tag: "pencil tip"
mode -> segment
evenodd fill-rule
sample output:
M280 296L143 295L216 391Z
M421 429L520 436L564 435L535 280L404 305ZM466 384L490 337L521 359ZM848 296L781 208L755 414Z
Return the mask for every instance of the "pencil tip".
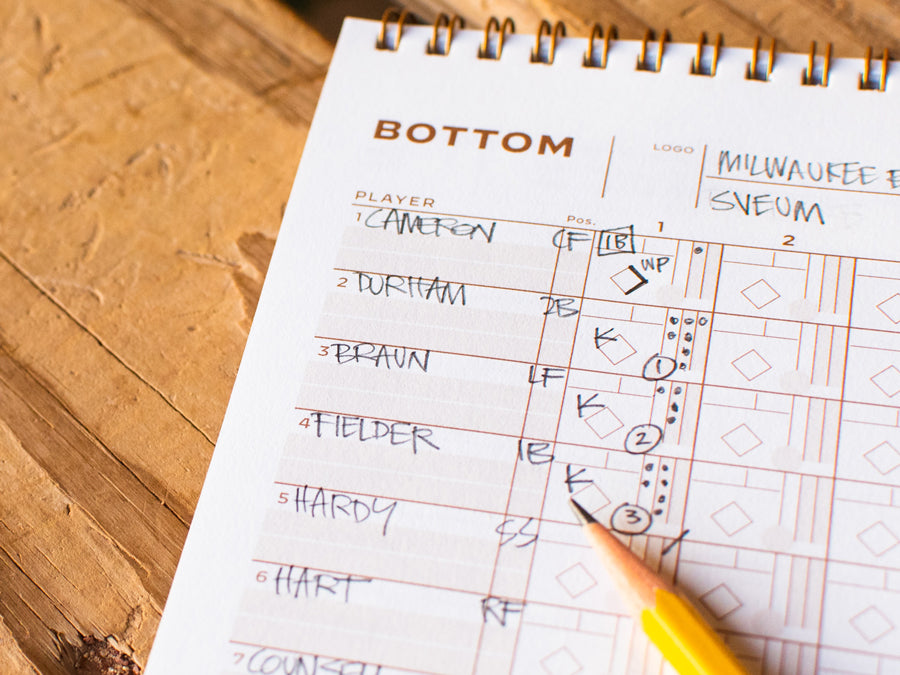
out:
M595 518L577 502L574 499L570 498L569 503L579 522L583 525L589 524L597 522Z

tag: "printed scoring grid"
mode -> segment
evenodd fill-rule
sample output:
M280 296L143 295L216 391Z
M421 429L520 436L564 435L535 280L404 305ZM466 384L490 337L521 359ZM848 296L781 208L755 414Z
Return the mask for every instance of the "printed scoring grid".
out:
M486 524L458 533L481 561L467 591L483 594L474 652L471 631L462 631L459 672L502 664L507 671L526 660L554 673L587 663L580 650L596 650L597 635L606 636L611 668L635 636L566 512L565 498L572 493L603 521L616 525L616 509L629 504L639 516L631 546L689 590L726 635L755 637L733 643L751 663L782 663L788 653L812 647L821 667L863 653L883 666L900 655L889 637L898 623L900 437L895 396L900 393L900 265L877 261L674 240L620 231L575 230L542 224L445 216L474 228L443 238L412 226L348 227L335 273L338 280L317 330L325 355L310 364L297 413L324 412L365 420L419 425L434 434L437 452L391 453L390 432L366 448L304 428L286 448L278 480L305 486L312 476L352 499L373 489L407 509L416 539L452 528L460 512L476 512ZM829 597L848 586L864 589L851 617L829 613ZM571 627L571 641L542 655L534 650L559 626ZM273 516L289 540L309 523ZM362 254L375 248L392 267L373 271ZM578 632L585 616L607 617L600 631ZM517 265L501 263L496 245L515 249ZM387 556L384 565L410 570L414 564ZM283 552L272 526L265 549ZM396 475L424 489L401 490ZM563 620L564 609L577 613L577 621ZM259 559L291 561L289 554Z

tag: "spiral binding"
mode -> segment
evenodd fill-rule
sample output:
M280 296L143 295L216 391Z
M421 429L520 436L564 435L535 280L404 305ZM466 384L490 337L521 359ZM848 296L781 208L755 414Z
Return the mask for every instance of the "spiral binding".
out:
M539 30L536 36L536 44L531 56L531 61L544 63L549 65L554 61L557 42L559 37L564 37L566 33L564 22L558 21L552 28L548 21L542 20ZM546 34L550 39L549 48L546 55L541 55L541 39Z
M717 34L716 40L713 49L713 55L709 66L705 70L702 61L703 51L707 41L706 34L701 33L697 46L697 53L691 65L691 74L714 77L716 73L720 50L723 43L723 37L721 33Z
M414 19L406 9L400 10L393 8L389 8L384 11L381 21L381 27L378 38L376 42L376 49L396 51L399 45L402 34L402 29L405 21ZM393 45L389 44L387 40L387 30L388 24L392 21L396 22L397 26Z
M760 44L761 40L758 36L755 41L750 64L749 62L745 78L748 79L764 81L768 81L773 70L776 50L776 42L773 37L771 40L766 70L764 75L760 75L757 68Z
M492 16L485 27L483 43L478 52L478 57L482 58L498 60L501 56L505 37L507 33L511 34L515 32L515 25L512 19L507 17L503 20L502 27L497 18ZM498 36L496 39L496 46L493 52L490 51L492 29Z
M400 43L404 24L415 22L415 17L405 9L389 8L382 15L380 31L375 45L378 50L396 51ZM531 53L531 62L550 65L554 62L558 41L566 35L565 23L558 21L552 25L549 21L543 20L535 37L535 46ZM585 68L606 68L611 41L619 39L615 25L609 25L604 33L600 24L594 23L582 62ZM515 33L515 24L509 16L502 21L492 16L485 27L483 39L478 51L478 58L500 60L506 36ZM434 23L432 37L426 48L427 54L447 56L452 45L454 31L464 27L464 20L457 15L449 16L445 13L440 13ZM826 45L821 69L816 68L817 43L812 41L801 85L828 87L832 58L832 43ZM649 59L648 45L657 39L653 30L647 30L641 42L640 53L635 66L638 71L660 72L666 45L671 39L666 29L660 35L654 57ZM691 63L690 74L715 77L723 40L722 34L718 33L712 47L712 58L706 65L703 60L703 54L708 45L706 33L701 33L697 43L697 52ZM873 80L872 51L870 46L866 52L863 71L859 77L859 89L885 92L887 84L887 74L890 60L888 49L883 50L878 78ZM770 43L765 68L760 70L761 38L756 38L749 63L746 68L745 79L768 82L775 66L776 44L774 37ZM598 60L595 45L599 39L603 40L601 53ZM390 23L396 24L393 40L388 37ZM440 29L444 30L443 47L439 45ZM548 44L546 51L541 48L545 40Z
M884 48L881 64L880 76L877 84L870 82L870 68L871 64L872 48L868 47L866 53L864 65L864 70L860 77L859 89L876 89L881 92L885 91L889 56L888 50Z
M659 72L661 68L665 45L669 40L669 32L665 28L660 37L657 49L655 62L649 63L647 59L647 47L649 42L655 39L653 29L648 29L645 34L641 44L640 54L637 60L636 69L646 71Z
M817 85L827 87L829 78L832 48L832 44L828 42L825 52L823 66L821 74L817 77L814 68L817 44L814 40L811 44L808 60L808 65L803 74L802 81L802 85Z
M600 25L595 23L592 28L591 35L589 39L588 47L583 60L583 67L592 67L605 68L607 63L610 41L617 38L617 28L613 25L608 26L605 37ZM599 63L594 63L594 41L602 37L603 39L603 49L601 59Z
M427 54L447 56L449 52L452 41L453 33L455 26L460 29L464 28L465 24L464 20L456 14L450 19L445 13L441 13L436 20L434 24L432 38L428 45L427 50ZM438 49L439 30L442 26L446 29L446 35L443 50Z

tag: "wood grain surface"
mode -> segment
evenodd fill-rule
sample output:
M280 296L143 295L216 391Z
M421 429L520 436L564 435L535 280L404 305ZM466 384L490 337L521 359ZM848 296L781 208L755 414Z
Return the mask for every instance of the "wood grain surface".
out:
M73 673L86 635L106 640L142 665L148 654L220 425L332 46L304 17L314 16L306 2L295 10L271 0L8 0L0 4L0 674ZM407 5L428 22L440 11L460 13L471 27L483 27L490 14L514 16L519 32L534 32L542 18L566 21L569 35L587 35L593 22L618 24L620 38L640 38L648 27L669 29L676 40L695 41L701 30L725 33L726 45L750 46L757 35L776 38L784 50L806 51L811 40L834 43L836 56L862 56L866 46L900 52L900 3L888 0L827 1L647 0L608 2L525 0L413 0Z

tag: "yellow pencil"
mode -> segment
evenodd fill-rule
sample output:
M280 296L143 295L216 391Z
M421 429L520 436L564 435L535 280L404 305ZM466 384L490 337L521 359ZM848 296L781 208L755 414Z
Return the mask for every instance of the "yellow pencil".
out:
M570 504L595 550L600 556L618 588L622 591L632 609L632 614L639 619L646 634L675 669L683 675L748 675L721 639L690 604L670 584L647 568L644 563L575 501L570 498Z

